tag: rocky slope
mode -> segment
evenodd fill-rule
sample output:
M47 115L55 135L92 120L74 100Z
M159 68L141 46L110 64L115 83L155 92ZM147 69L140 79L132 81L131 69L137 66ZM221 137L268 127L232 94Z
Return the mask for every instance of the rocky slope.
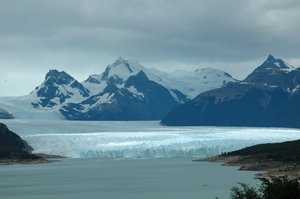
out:
M32 104L35 108L42 107L47 108L51 108L59 106L63 103L71 99L73 101L79 101L84 99L84 98L89 96L89 91L80 83L64 71L60 72L56 70L51 70L45 75L45 80L40 86L36 87L34 91L30 94L33 96L36 96L37 102L32 102Z
M170 93L169 90L153 81L148 79L144 72L141 71L136 75L129 78L121 88L115 84L115 79L110 79L106 88L100 93L89 98L78 104L71 103L64 106L59 111L64 115L66 119L79 120L157 120L162 118L170 109L179 104ZM180 99L184 100L185 98Z
M212 157L205 159L200 160L203 161L207 161L222 162L226 165L237 166L241 166L241 170L245 170L268 171L265 173L259 175L270 176L285 176L287 175L292 178L300 178L300 140L294 140L296 141L291 141L280 143L266 144L262 144L249 147L235 151L220 155L221 156Z
M197 96L195 99L177 107L170 111L162 121L163 124L170 125L197 125L220 126L249 126L272 127L291 127L300 128L300 70L289 65L280 59L276 59L270 55L267 60L250 74L246 79L240 82L230 83L224 87L205 92Z
M31 154L32 150L33 150L31 146L30 146L16 134L9 130L5 124L0 123L0 164L21 163L33 163L44 162L48 162L47 160L38 156L34 155Z

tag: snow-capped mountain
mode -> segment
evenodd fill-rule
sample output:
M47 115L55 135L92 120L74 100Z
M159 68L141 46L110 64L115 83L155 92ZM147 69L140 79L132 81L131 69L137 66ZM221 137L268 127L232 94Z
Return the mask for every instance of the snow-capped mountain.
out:
M289 71L295 69L295 67L285 62L281 59L275 58L271 55L269 55L267 59L263 62L263 64L256 68L251 75L252 75L258 72L264 70L266 70L271 69L269 70L276 69L286 70Z
M192 100L177 107L170 111L161 122L168 125L185 125L240 126L286 127L300 128L300 68L295 68L287 64L283 61L279 59L275 59L273 56L269 56L266 61L252 72L244 81L231 83L221 88L212 90L202 93Z
M246 83L251 84L255 84L256 86L265 87L278 87L284 90L289 91L287 90L292 91L298 88L300 84L300 78L294 75L299 70L280 59L276 59L271 55L270 54L266 61L252 72L243 82Z
M206 91L217 88L221 88L230 82L236 82L237 80L233 78L230 74L220 70L209 68L201 68L194 71L176 71L170 74L161 75L159 82L163 85L170 88L175 88L186 95L189 99L193 99L195 97L199 94Z
M162 82L162 78L159 76L166 77L168 74L158 71L156 72L160 74L156 74L151 70L146 68L135 61L130 60L126 60L120 57L112 64L107 66L104 72L100 75L95 74L88 77L89 78L82 83L86 88L88 88L91 93L91 95L95 95L104 90L108 84L108 82L114 83L118 88L124 88L126 82L131 76L135 76L142 71L146 75L148 79L157 83L167 88L172 96L173 96L175 100L181 103L185 102L187 97L177 89L166 85Z
M129 77L137 74L141 71L143 71L149 79L165 87L170 91L172 95L176 97L178 91L184 95L189 99L192 99L200 93L209 90L221 87L225 85L229 82L233 82L237 81L229 74L223 71L217 70L218 69L206 68L198 69L194 71L187 71L179 70L171 73L167 73L156 69L150 69L143 66L136 61L130 60L126 60L120 57L112 64L107 66L104 73L100 75L96 74L92 75L86 80L82 84L87 88L94 94L97 94L107 86L107 80L112 77L120 85L124 84L124 83Z
M60 72L56 70L50 70L46 75L45 80L40 86L36 87L34 91L30 95L36 97L37 101L31 103L35 108L42 107L52 108L53 107L59 106L68 100L80 102L85 98L89 96L89 90L87 89L80 83L64 71Z
M89 91L84 87L75 79L65 72L60 72L56 70L50 70L46 75L44 81L38 86L29 94L25 96L13 97L0 97L0 107L14 115L15 118L20 119L59 119L64 117L58 112L60 108L64 103L73 102L79 102L85 99L89 96Z
M103 73L90 75L86 80L80 83L64 71L50 70L46 75L44 82L27 96L6 100L0 100L0 106L13 113L17 108L19 113L25 108L18 107L18 104L26 104L26 112L30 109L27 105L29 103L32 110L41 112L43 111L56 113L67 119L76 120L155 120L160 119L170 110L174 107L191 99L200 93L212 89L219 88L225 85L229 82L236 82L229 74L222 71L211 69L200 69L191 72L181 71L177 71L173 73L169 73L147 68L135 61L130 60L126 60L120 57L112 64L107 66ZM9 100L11 105L7 106ZM11 103L14 100L15 104ZM10 108L12 104L13 108Z
M153 81L149 80L144 72L141 70L138 74L130 76L123 84L118 84L122 81L111 76L107 81L107 87L100 93L90 97L86 100L80 103L70 103L62 107L60 111L67 119L76 120L156 120L160 119L172 108L180 103L171 95L169 90Z

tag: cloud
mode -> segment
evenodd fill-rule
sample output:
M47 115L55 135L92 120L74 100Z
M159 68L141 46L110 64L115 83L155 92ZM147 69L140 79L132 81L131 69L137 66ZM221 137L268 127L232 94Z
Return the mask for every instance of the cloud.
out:
M300 60L300 42L300 26L298 22L300 18L300 2L296 0L246 0L242 1L238 0L219 1L215 0L130 0L53 0L49 1L31 0L24 1L20 0L1 0L0 5L0 66L2 73L23 72L43 76L46 71L54 67L74 74L83 80L88 73L99 73L116 58L121 56L138 60L150 67L155 67L165 70L182 68L183 69L194 69L200 66L213 66L225 70L241 78L249 71L258 65L260 61L270 53L288 60ZM83 68L87 72L82 72Z

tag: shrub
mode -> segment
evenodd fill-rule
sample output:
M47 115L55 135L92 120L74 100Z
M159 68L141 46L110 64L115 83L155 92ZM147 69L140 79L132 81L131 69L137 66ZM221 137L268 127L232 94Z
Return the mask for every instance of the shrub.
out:
M264 199L300 199L300 192L299 181L296 179L291 180L286 177L271 177L271 179L268 179L264 178L260 179L262 182L260 189L260 191L262 194Z
M299 179L290 179L286 177L271 177L270 179L264 178L260 178L261 184L259 190L255 188L245 184L239 182L240 186L241 187L233 187L231 190L231 198L234 199L300 199L300 188Z
M249 185L243 183L239 183L241 187L233 187L231 190L231 195L232 199L260 199L260 197L257 191L254 187L250 187Z

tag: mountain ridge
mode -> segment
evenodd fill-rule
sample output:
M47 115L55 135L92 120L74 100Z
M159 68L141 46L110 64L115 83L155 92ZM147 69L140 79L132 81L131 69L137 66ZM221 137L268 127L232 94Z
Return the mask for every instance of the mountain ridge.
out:
M229 83L224 87L212 90L202 93L192 100L171 110L162 121L162 124L169 125L188 125L227 126L247 126L270 127L286 127L299 128L300 126L300 96L300 69L287 67L273 67L277 59L269 56L267 60L260 66L253 71L246 79L240 82ZM271 67L264 65L265 63L269 63ZM260 68L263 65L264 67Z
M123 109L118 112L123 115L129 111L126 106L130 106L136 116L130 115L131 120L155 120L160 119L172 108L191 99L196 93L205 91L214 88L218 88L225 85L229 82L236 81L232 76L225 72L213 69L201 69L191 72L185 72L183 76L171 74L155 70L149 69L141 65L137 61L127 60L120 57L111 64L106 67L103 73L90 75L85 81L79 82L66 72L53 69L46 74L44 81L31 92L28 96L12 98L0 98L0 107L16 114L16 118L24 117L28 111L31 117L36 111L40 114L44 112L46 117L47 113L52 114L51 118L56 117L75 120L82 119L86 120L91 119L105 119L122 120L127 119L123 116L117 116L117 107ZM103 116L104 115L110 115L109 110L114 115L113 117ZM135 109L139 106L139 111ZM102 115L95 117L96 114ZM103 112L104 108L107 111ZM158 116L155 116L155 111Z

